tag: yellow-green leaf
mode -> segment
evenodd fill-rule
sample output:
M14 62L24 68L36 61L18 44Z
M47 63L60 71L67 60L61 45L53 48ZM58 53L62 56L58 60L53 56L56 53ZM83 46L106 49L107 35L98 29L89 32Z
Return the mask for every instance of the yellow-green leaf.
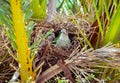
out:
M116 43L119 41L120 41L120 3L113 17L111 22L110 27L109 27L105 37L105 39L103 43L103 45L104 45L109 42Z

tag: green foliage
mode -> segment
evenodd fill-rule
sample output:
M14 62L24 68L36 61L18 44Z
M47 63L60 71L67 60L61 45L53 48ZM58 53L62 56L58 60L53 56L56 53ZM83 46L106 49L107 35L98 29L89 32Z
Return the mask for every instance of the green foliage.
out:
M103 0L103 2L105 6L105 10L107 17L108 20L110 20L110 16L108 8L109 8L107 2L107 0Z
M31 34L33 30L34 26L34 22L32 21L28 22L28 24L26 26L26 33L29 43L29 48L30 46Z
M33 13L32 17L38 19L44 19L46 15L46 12L47 0L32 0L30 4L32 5L31 8L34 13Z
M11 28L12 28L12 20L10 19L11 17L10 5L8 1L4 0L1 0L0 3L1 1L0 6L0 21L2 24L5 23L7 23L5 24Z
M3 30L7 36L10 41L12 46L13 46L14 49L17 49L17 47L15 43L15 40L16 38L13 32L14 31L13 27L13 23L11 18L12 18L11 14L12 14L10 10L10 6L9 2L5 0L1 0L0 3L1 1L0 6L0 21L3 28ZM3 27L3 25L4 25L4 26ZM8 29L8 27L9 27L9 28Z
M67 15L70 15L72 13L70 12L75 13L76 13L80 11L80 5L81 7L79 0L57 0L57 11L58 11Z
M24 22L26 22L32 17L33 13L32 8L31 10L32 3L31 5L30 0L21 0L22 9L24 16Z
M119 41L120 41L120 3L114 15L113 16L111 23L107 31L104 42L104 45L109 42L116 43Z
M93 0L94 6L96 13L96 17L98 21L100 31L103 37L103 29L102 24L100 20L100 9L98 9L102 7L101 6L99 7L97 6L95 0Z
M15 43L15 40L16 38L14 34L13 24L12 17L12 13L11 13L9 1L5 0L0 0L1 4L0 2L0 22L3 28L2 28L4 32L8 38L11 43L12 47L15 49L17 49L17 47ZM22 8L22 10L24 14L25 19L24 17L24 22L27 22L31 17L33 13L30 8L31 6L30 2L28 1L30 0L21 0ZM30 35L33 28L33 24L29 23L31 24L26 25L27 35L27 36L30 41Z

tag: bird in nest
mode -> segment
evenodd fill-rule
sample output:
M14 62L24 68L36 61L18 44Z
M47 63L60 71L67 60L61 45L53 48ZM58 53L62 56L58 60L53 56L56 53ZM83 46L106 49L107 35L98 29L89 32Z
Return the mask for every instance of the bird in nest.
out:
M69 48L71 46L71 42L69 36L68 35L68 31L67 33L66 29L62 29L59 34L58 37L55 38L53 42L55 43L55 47Z

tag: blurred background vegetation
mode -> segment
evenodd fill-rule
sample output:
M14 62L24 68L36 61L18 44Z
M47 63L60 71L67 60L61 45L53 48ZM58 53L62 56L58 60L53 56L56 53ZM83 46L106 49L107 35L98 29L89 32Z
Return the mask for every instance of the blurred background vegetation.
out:
M26 31L28 42L28 46L31 50L32 48L31 52L35 52L36 48L33 48L36 43L31 46L30 43L30 34L31 34L35 23L43 21L46 19L50 22L52 18L53 18L60 14L60 15L67 16L71 17L73 19L80 18L84 19L90 23L92 27L97 27L98 29L98 33L97 41L92 43L96 44L94 45L96 46L91 46L91 42L93 41L87 41L89 43L87 43L89 47L94 47L94 49L96 49L105 45L110 42L119 48L120 46L120 0L15 0L17 1L15 2L20 1L22 11L24 19L25 27L23 27ZM14 27L15 22L13 22L14 19L12 15L13 13L13 11L11 11L11 5L12 3L8 0L0 0L0 23L2 30L6 35L12 46L14 50L17 50L16 37ZM108 81L108 83L117 83L116 80L120 80L120 69L108 68L97 68L98 70L98 72L103 72L102 74L94 73L96 75L96 79L97 78L103 79ZM32 55L32 59L30 60L33 60L35 53L31 53L30 58ZM12 55L12 56L15 60L17 59L16 55ZM94 78L94 76L92 75L88 78ZM101 65L105 65L107 64L103 64ZM84 37L85 39L86 40L86 37ZM59 81L61 80L59 79L58 79Z

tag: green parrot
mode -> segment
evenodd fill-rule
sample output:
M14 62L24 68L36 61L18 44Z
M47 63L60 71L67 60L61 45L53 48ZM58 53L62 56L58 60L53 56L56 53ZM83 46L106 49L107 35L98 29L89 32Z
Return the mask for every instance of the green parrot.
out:
M56 47L69 48L71 46L71 42L67 32L66 29L62 29L60 32L59 36L58 37L54 39L55 45Z

